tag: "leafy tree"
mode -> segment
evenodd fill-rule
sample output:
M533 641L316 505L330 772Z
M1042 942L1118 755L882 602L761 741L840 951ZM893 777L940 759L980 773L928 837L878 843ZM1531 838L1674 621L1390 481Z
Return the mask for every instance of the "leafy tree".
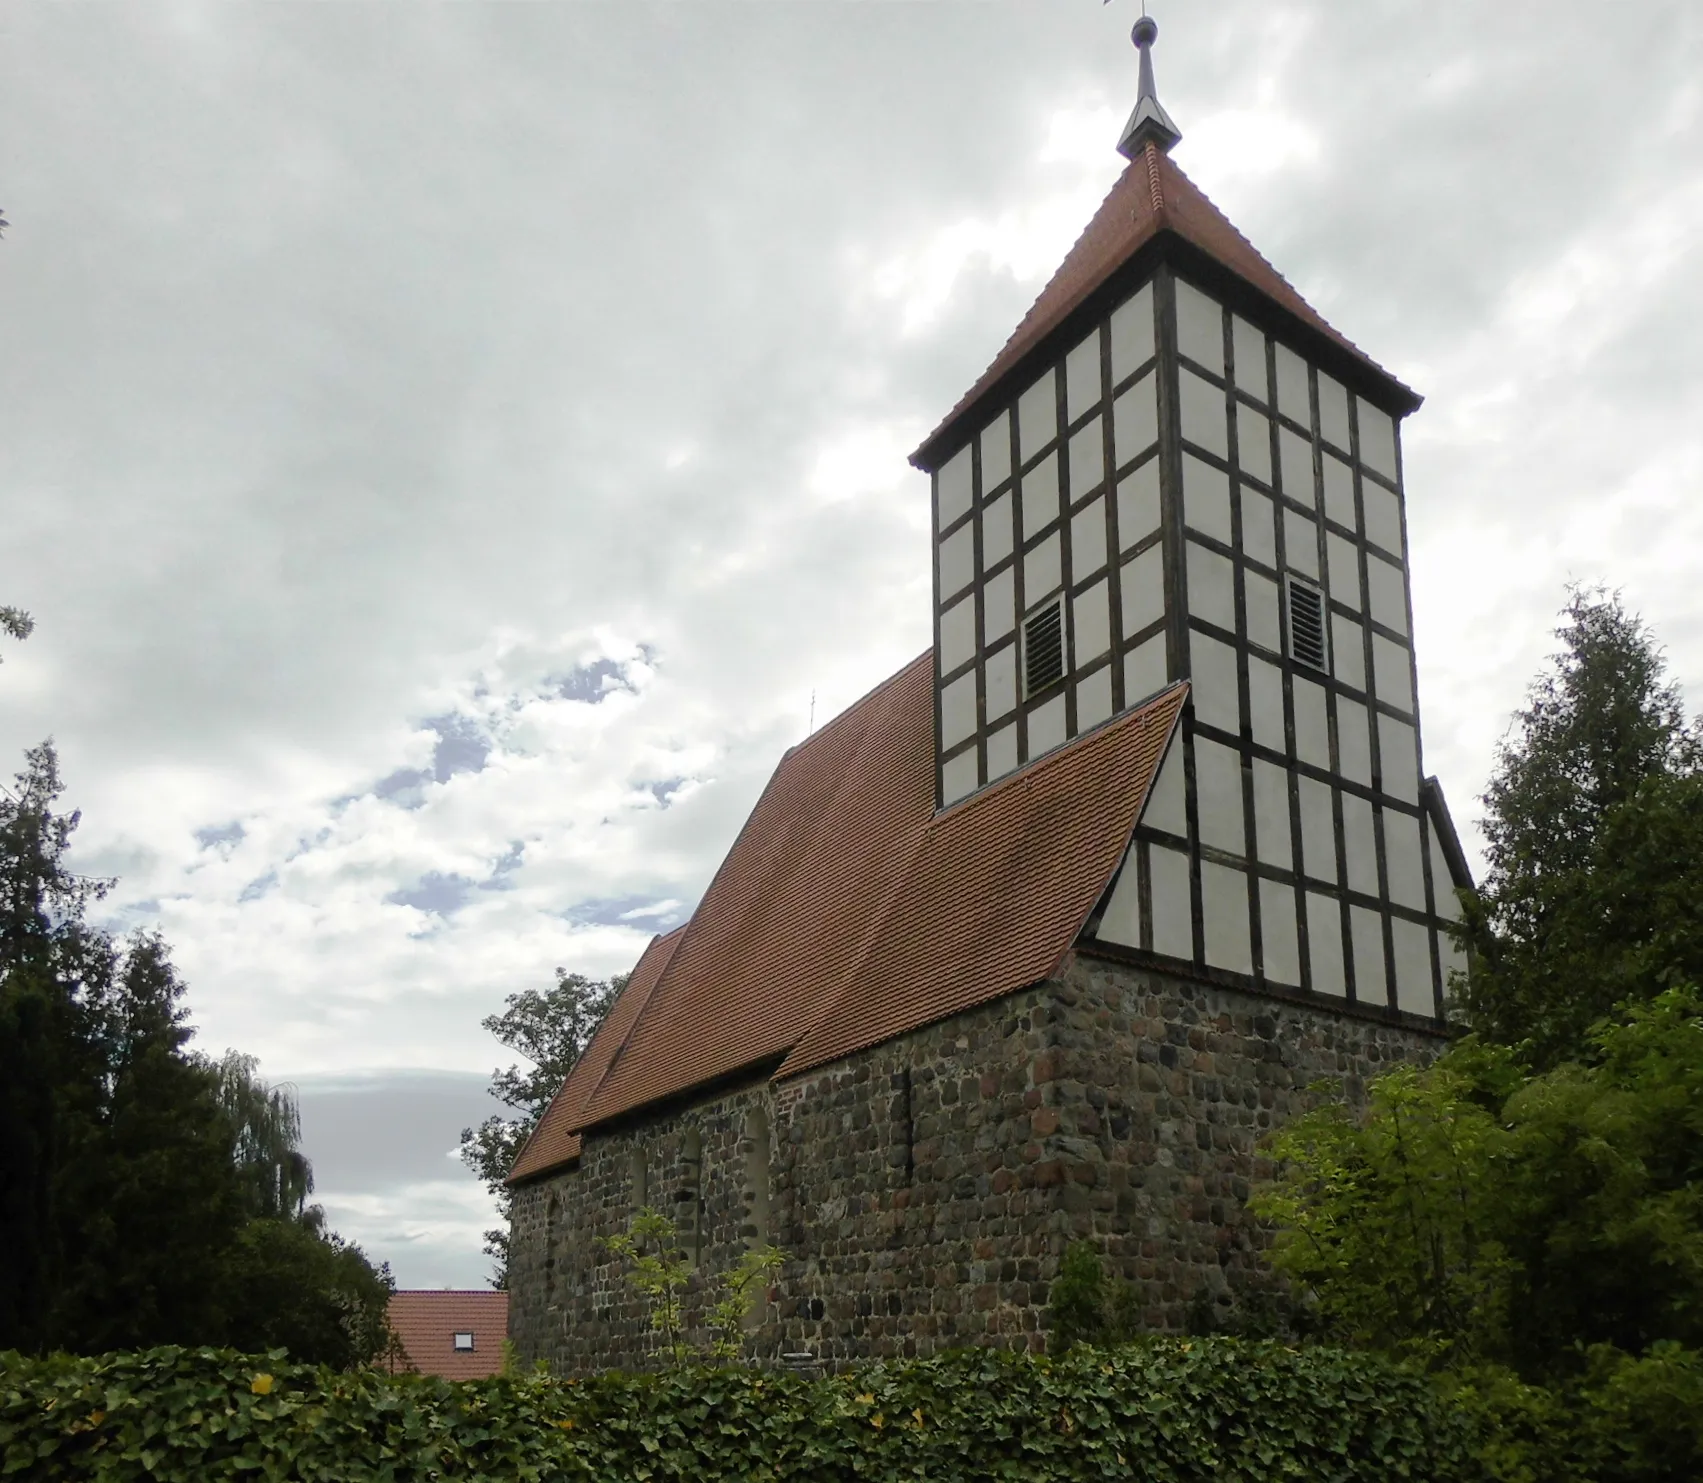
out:
M529 989L507 996L504 1012L484 1018L481 1025L507 1047L525 1057L529 1065L514 1063L493 1073L492 1094L519 1115L513 1117L491 1116L476 1128L463 1128L459 1147L463 1162L482 1180L499 1205L501 1225L485 1232L485 1250L497 1263L492 1285L500 1289L507 1287L511 1194L504 1182L521 1149L627 982L628 975L617 975L605 982L557 968L555 986L542 991Z
M213 1069L216 1094L235 1138L235 1162L247 1185L250 1208L261 1218L304 1217L307 1197L313 1190L312 1165L299 1148L301 1133L299 1109L290 1088L269 1086L256 1078L257 1058L230 1050Z
M1090 1241L1072 1242L1062 1257L1058 1274L1048 1289L1048 1351L1062 1355L1079 1343L1102 1346L1126 1343L1142 1330L1135 1289L1121 1279L1106 1280L1098 1250Z
M1311 1294L1338 1337L1367 1347L1409 1352L1437 1365L1497 1361L1539 1382L1570 1376L1594 1345L1637 1357L1664 1343L1703 1349L1703 993L1684 987L1634 1005L1592 1030L1586 1059L1530 1073L1511 1052L1468 1039L1427 1069L1403 1068L1374 1082L1363 1118L1332 1104L1300 1117L1273 1140L1283 1177L1255 1199L1255 1210L1278 1225L1274 1264Z
M1458 996L1468 1022L1488 1039L1504 1044L1527 1043L1528 1054L1541 1066L1553 1065L1582 1049L1589 1026L1626 998L1651 998L1669 984L1703 977L1703 783L1699 776L1699 747L1650 631L1611 594L1575 590L1562 614L1560 651L1535 683L1501 748L1484 800L1488 873L1466 916L1475 969Z

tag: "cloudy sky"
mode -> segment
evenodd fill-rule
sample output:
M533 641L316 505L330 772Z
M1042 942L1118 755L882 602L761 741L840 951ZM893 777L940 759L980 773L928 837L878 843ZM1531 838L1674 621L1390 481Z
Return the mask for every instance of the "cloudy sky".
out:
M991 359L1122 165L1112 146L1134 96L1133 0L934 3L53 6L0 2L0 325L0 601L26 606L40 627L0 668L0 753L57 738L87 870L116 876L115 926L158 925L176 947L204 1048L243 1047L298 1087L330 1215L412 1285L477 1284L484 1198L449 1153L502 1052L478 1021L557 966L617 972L691 906L783 748L927 644L926 485L904 456ZM1469 821L1499 734L1542 655L1568 579L1616 584L1656 628L1694 694L1703 667L1703 8L1682 2L1166 0L1156 60L1183 167L1336 326L1427 396L1405 444L1427 765Z

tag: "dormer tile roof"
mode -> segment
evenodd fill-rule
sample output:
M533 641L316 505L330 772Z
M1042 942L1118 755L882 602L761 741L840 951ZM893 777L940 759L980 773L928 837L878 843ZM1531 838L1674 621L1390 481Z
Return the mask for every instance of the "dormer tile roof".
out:
M933 659L925 653L784 757L688 924L649 946L624 993L523 1150L509 1182L536 1177L577 1157L582 1130L741 1072L789 1077L1047 978L1057 970L1116 871L1187 690L1180 685L940 814L934 808Z
M1330 325L1247 240L1168 156L1150 141L1130 161L1069 253L986 371L916 451L911 462L930 469L949 451L947 436L963 416L1044 341L1143 247L1168 232L1187 242L1257 290L1307 328L1328 340L1389 388L1406 411L1419 405L1419 397Z

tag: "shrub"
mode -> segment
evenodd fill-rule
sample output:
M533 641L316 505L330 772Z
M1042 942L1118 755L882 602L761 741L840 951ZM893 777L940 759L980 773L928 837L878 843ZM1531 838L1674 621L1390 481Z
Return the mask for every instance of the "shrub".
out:
M1471 1408L1447 1403L1423 1376L1372 1357L1224 1340L1150 1339L1110 1351L1079 1347L1062 1360L981 1349L895 1365L875 1365L823 1380L720 1367L562 1382L539 1375L454 1383L431 1377L329 1371L223 1352L166 1349L85 1359L0 1359L0 1476L162 1483L236 1476L350 1483L476 1478L653 1480L896 1483L900 1479L1068 1480L1112 1478L1186 1483L1269 1483L1273 1479L1479 1481Z

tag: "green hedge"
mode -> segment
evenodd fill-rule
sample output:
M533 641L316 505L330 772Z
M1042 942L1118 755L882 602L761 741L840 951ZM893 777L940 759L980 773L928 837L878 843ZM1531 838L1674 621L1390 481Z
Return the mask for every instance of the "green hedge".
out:
M1273 1480L1478 1480L1472 1425L1422 1378L1369 1357L1230 1340L1154 1338L1113 1351L1078 1350L1062 1360L979 1350L859 1370L817 1382L738 1369L556 1381L542 1376L455 1383L424 1377L335 1372L221 1352L165 1349L84 1359L0 1359L0 1477L114 1480L284 1479L360 1483L438 1479L777 1480L1023 1479L1025 1483L1096 1479L1269 1483Z

